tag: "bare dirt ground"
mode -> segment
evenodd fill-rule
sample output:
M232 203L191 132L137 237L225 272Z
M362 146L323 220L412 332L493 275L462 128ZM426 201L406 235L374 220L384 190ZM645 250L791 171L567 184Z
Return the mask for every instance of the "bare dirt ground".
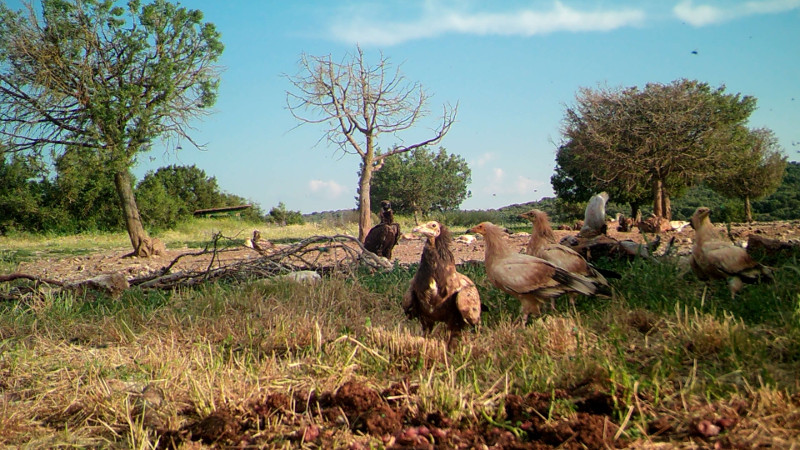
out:
M169 248L165 254L149 258L124 257L130 250L92 253L87 255L64 258L46 258L20 264L18 272L65 282L83 280L105 273L120 273L129 279L142 277L166 267L177 257L184 255L170 271L201 271L230 264L239 261L255 260L261 256L257 251L245 247L233 247L217 254L213 262L210 254L191 256L199 249L179 248ZM786 242L800 242L800 221L745 224L737 224L731 227L731 238L740 245L746 243L751 233ZM419 262L423 244L420 239L402 239L394 249L392 261L403 265ZM484 261L484 244L479 238L471 243L454 241L452 248L457 265L468 261ZM674 245L677 254L689 254L694 231L688 226L681 230L662 233L661 243L655 254L663 252L670 238L675 237ZM632 240L638 243L654 240L655 235L644 235L636 231L622 233L612 229L608 233L610 237L619 240ZM509 242L522 250L529 239L529 233L520 232L509 235ZM555 230L555 234L559 240L566 236L577 235L576 231ZM720 233L727 233L726 227L718 226Z

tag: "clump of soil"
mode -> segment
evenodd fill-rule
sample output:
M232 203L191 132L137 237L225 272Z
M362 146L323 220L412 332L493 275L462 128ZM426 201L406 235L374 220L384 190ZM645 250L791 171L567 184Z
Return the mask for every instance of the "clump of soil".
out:
M163 448L177 448L193 441L216 447L241 446L267 446L290 442L300 442L326 448L333 436L348 431L353 436L364 436L389 448L471 448L478 447L528 449L564 448L569 449L599 449L624 447L627 441L614 438L618 428L613 422L610 396L598 390L587 397L585 389L576 388L574 392L558 391L554 393L531 392L524 396L508 395L505 399L505 417L490 419L486 417L453 421L442 412L434 411L418 416L396 399L401 392L412 402L416 388L398 382L381 392L352 379L336 390L319 394L296 393L293 398L276 392L235 410L220 409L205 417L196 417L188 410L186 424L176 430L160 430L161 441ZM578 411L567 413L553 412L553 401L574 401ZM284 433L264 433L267 422L283 424ZM350 448L367 448L362 442L353 440ZM576 402L576 395L582 395Z

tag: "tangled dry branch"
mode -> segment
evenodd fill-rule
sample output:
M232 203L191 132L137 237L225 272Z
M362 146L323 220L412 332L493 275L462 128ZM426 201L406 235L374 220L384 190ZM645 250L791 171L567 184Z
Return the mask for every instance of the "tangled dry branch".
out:
M171 289L198 285L205 282L217 280L241 280L257 278L266 278L298 271L313 271L319 273L341 273L352 275L358 267L365 267L371 270L389 270L393 266L388 260L366 250L358 239L348 235L314 236L290 245L270 248L256 247L252 249L260 255L256 258L223 264L221 254L239 250L239 246L224 245L234 240L217 233L202 251L180 254L167 265L154 272L128 280L124 284L142 289ZM118 283L106 287L98 277L83 282L69 283L46 279L29 274L15 273L0 276L0 283L21 280L29 282L11 288L8 292L0 292L0 300L15 300L45 291L56 292L86 287L96 290L104 290L113 295L119 294ZM202 257L210 254L209 262L203 270L173 270L184 257Z

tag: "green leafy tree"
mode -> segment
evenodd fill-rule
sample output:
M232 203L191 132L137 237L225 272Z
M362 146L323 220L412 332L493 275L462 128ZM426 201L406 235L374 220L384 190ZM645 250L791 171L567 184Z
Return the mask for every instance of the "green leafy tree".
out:
M580 212L579 217L582 217L587 201L596 193L606 191L612 202L630 205L630 217L636 217L641 205L645 204L650 199L651 191L648 186L641 184L618 185L612 182L605 182L593 178L591 168L581 166L580 159L572 156L570 141L560 147L556 155L556 162L555 171L551 178L551 184L559 200L559 207L567 216L572 215L567 212L578 205Z
M668 84L648 83L643 90L636 87L621 89L581 89L577 97L576 105L568 108L563 123L564 144L560 146L559 152L569 152L559 159L559 169L592 191L613 190L618 194L629 192L636 198L644 188L649 189L655 216L671 218L670 196L677 194L708 174L727 156L727 149L741 138L740 131L757 104L755 98L738 94L727 94L724 87L712 88L706 83L682 79Z
M762 128L749 132L743 144L733 149L732 153L717 170L715 174L707 181L710 187L723 196L743 200L745 220L749 222L753 222L751 200L762 198L775 192L781 184L785 173L788 158L784 155L777 138L771 130Z
M395 211L413 213L417 221L420 214L425 214L431 211L447 211L456 209L471 194L467 187L471 180L471 170L463 158L454 154L448 154L443 147L436 154L426 148L419 148L414 151L386 159L381 170L375 173L371 193L371 204L378 205L381 200L390 200Z
M214 64L224 50L219 35L212 23L203 23L203 13L160 0L145 5L133 0L123 9L110 1L90 0L41 0L41 10L28 3L23 11L14 11L0 3L0 126L0 135L9 141L12 151L38 153L47 149L59 155L77 148L91 149L104 167L112 173L126 228L136 256L147 256L153 252L155 243L144 229L134 195L130 170L141 153L149 150L154 139L160 139L176 150L182 139L196 145L188 134L190 122L207 113L215 101L218 84L218 67Z
M208 176L205 172L194 165L186 166L172 165L148 172L136 188L137 195L153 188L157 185L163 186L165 194L180 200L180 205L177 212L178 216L188 217L192 215L195 210L225 206L225 199L221 192L215 177Z
M297 224L300 225L304 224L304 220L302 214L298 211L293 211L287 210L285 205L283 202L279 202L279 204L271 209L268 214L268 218L269 222L282 226Z
M44 194L41 183L35 179L42 177L41 167L33 158L2 153L2 146L0 146L0 234L4 234L11 230L41 230L43 226L42 210L44 201Z
M58 227L60 232L71 232L95 230L118 230L124 226L119 210L118 198L112 170L104 166L98 154L91 149L84 147L76 147L58 156L55 161L55 177L49 197L50 204L63 213L66 221Z
M136 185L136 194L139 199L143 220L149 225L162 228L169 228L181 221L190 219L196 210L248 204L246 200L238 196L222 192L215 177L209 176L201 169L194 165L186 166L171 165L147 173L143 179ZM261 210L257 206L253 206L242 215L249 220L261 220Z
M784 177L781 184L774 193L764 198L753 203L753 209L760 220L791 220L800 219L800 162L792 161L787 164Z
M431 137L410 145L397 145L385 153L376 152L381 135L395 136L414 127L427 113L425 107L430 97L418 83L410 83L396 70L392 70L389 60L382 56L376 65L369 65L360 47L355 54L346 56L342 62L335 62L330 55L319 57L302 55L299 75L288 77L296 92L287 92L287 105L294 117L302 123L322 124L326 127L325 138L344 153L358 155L360 162L358 191L359 238L362 242L371 227L371 188L373 173L379 170L389 157L440 142L455 121L457 109L445 106L439 126L433 130Z

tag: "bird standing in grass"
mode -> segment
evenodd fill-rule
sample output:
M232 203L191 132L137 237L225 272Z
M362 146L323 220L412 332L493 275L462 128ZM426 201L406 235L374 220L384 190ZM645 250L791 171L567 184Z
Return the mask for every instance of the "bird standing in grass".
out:
M391 259L393 249L399 240L401 235L400 225L394 221L393 211L391 207L391 203L387 200L381 201L380 223L371 228L364 240L364 245L365 249L377 255Z
M448 348L452 348L459 337L462 329L468 325L478 325L480 321L481 306L479 293L473 281L467 276L457 272L454 257L449 247L451 242L451 234L445 226L435 221L430 221L413 229L413 232L422 234L426 237L419 266L403 299L402 307L409 318L419 318L425 333L429 334L436 322L444 322L449 332Z
M568 271L588 278L607 289L609 289L608 281L595 267L590 264L576 251L564 245L557 243L546 212L534 209L520 215L520 217L527 219L532 223L532 229L531 236L526 248L526 253L550 262ZM570 302L574 305L575 293L569 293ZM553 299L550 306L554 309Z
M734 298L737 292L743 287L744 283L755 283L763 281L772 281L773 277L771 269L757 262L748 254L744 248L738 247L718 234L710 220L710 209L706 207L701 207L696 209L691 219L691 225L695 230L695 236L690 263L693 270L700 280L716 279L727 279L731 297Z
M517 252L505 242L503 229L489 222L483 222L468 231L483 235L485 242L485 265L487 277L495 287L519 299L521 303L522 314L521 321L526 325L530 314L539 315L541 304L552 300L565 293L575 292L586 295L593 295L602 289L602 285L581 275L575 274L541 258Z

